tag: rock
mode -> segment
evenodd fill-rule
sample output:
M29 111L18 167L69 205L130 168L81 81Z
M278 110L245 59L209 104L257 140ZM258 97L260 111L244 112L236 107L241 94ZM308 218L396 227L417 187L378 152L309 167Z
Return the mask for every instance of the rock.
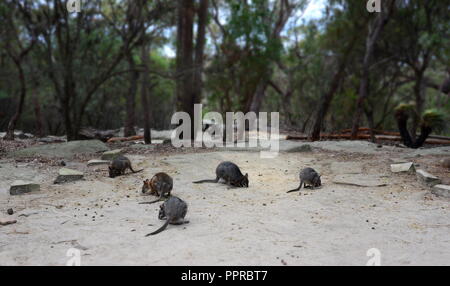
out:
M16 181L11 185L10 190L10 195L22 195L27 193L40 191L40 186L41 185L30 182L20 181Z
M450 169L450 158L446 158L442 160L442 166L445 168Z
M103 160L109 160L111 161L118 157L118 156L123 155L122 150L123 149L115 149L117 150L113 150L105 152L104 152L101 158Z
M109 148L102 142L98 140L88 140L84 141L72 141L65 143L49 144L31 147L9 153L8 156L15 158L27 158L39 156L49 158L59 158L72 159L75 155L82 154L92 154L109 150Z
M105 165L109 165L110 163L110 161L106 160L90 160L89 162L88 160L87 166L92 166Z
M141 144L133 144L135 145L131 145L130 148L134 149L143 150L153 150L157 147L155 145Z
M342 175L337 175L333 180L334 183L341 184L358 186L365 187L377 187L386 186L387 184L388 183L379 176L373 175L368 175L358 174L356 175L344 174Z
M299 146L291 148L292 149L285 150L289 153L299 153L308 152L312 152L312 148L311 145L307 144L306 144Z
M14 214L14 210L11 208L7 210L7 214L9 215L13 215Z
M34 135L29 133L19 132L16 134L15 132L15 137L21 139L29 139L34 138Z
M45 143L63 143L68 141L66 139L62 137L52 136L48 136L46 137L40 138L39 137L38 142Z
M360 174L362 171L362 163L358 162L333 162L331 165L331 169L332 173L337 174Z
M431 191L434 194L439 197L441 197L450 198L450 186L446 185L435 185Z
M54 184L60 184L77 181L83 179L84 175L83 173L78 171L65 168L61 168L59 172L59 176L57 178L54 182Z
M441 181L440 179L425 171L420 169L416 171L417 176L421 182L428 186L432 187L441 183Z
M409 163L395 164L391 164L391 171L394 173L410 172L414 172L415 170L414 164L411 162L407 162Z
M438 196L443 197L450 198L450 186L448 185L435 185L432 189L432 193Z
M111 138L119 136L118 135L120 130L99 130L91 128L82 128L79 132L80 139L97 139L102 141L105 142Z
M403 158L393 157L392 159L392 157L387 160L393 164L400 164L409 163L410 161L410 160Z

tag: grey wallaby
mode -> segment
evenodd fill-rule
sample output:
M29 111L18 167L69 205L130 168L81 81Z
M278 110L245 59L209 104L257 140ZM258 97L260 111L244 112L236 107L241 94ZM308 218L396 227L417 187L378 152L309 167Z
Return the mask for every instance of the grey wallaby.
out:
M169 224L176 225L186 224L190 222L184 219L187 213L188 206L186 202L179 198L174 196L172 196L163 203L160 207L158 218L161 220L167 220L162 227L155 231L146 235L147 236L155 235L165 230Z
M310 168L305 168L300 172L299 176L300 180L300 186L296 189L286 192L289 193L298 191L302 188L302 184L306 189L306 185L310 186L313 190L316 186L317 187L321 186L321 178L320 176L314 169Z
M125 173L126 169L130 169L133 173L137 173L143 171L143 168L142 170L134 171L132 167L131 162L128 158L122 155L119 156L113 160L109 166L109 176L110 178L114 178L118 176L126 174Z
M192 182L196 184L205 183L218 183L221 178L229 185L236 187L248 187L249 183L248 174L243 175L238 166L231 162L227 161L219 164L216 169L216 180L204 180Z

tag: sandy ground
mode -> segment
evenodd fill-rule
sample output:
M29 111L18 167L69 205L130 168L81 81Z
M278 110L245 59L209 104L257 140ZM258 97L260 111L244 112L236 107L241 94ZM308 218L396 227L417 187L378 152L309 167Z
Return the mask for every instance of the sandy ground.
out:
M86 167L84 162L72 162L68 167L86 171L86 180L61 186L52 185L59 167L49 167L37 162L17 163L12 160L2 160L0 171L0 217L18 219L16 224L0 227L0 265L65 265L69 259L66 255L70 247L81 250L81 265L365 265L369 259L365 252L374 247L381 251L381 265L450 265L450 200L435 197L411 175L390 174L389 163L393 155L389 151L368 155L314 149L313 153L281 153L275 159L261 159L259 153L224 151L196 154L129 156L136 168L145 168L144 172L112 179L108 178L105 166ZM142 180L162 171L174 176L174 193L189 203L187 218L191 223L181 226L172 226L157 236L144 237L163 223L157 219L158 205L138 205L153 198L140 195ZM363 174L380 175L389 183L382 187L363 187L338 185L331 182L336 172L345 174L345 170L333 171L332 162L353 162L361 164ZM235 161L250 177L249 189L234 189L222 184L193 185L192 180L214 178L215 166L223 160ZM323 188L305 191L286 195L286 191L298 187L298 171L305 166L312 166L322 174ZM7 195L7 188L13 180L31 178L42 184L40 193L14 197ZM7 208L14 208L14 216L5 216Z

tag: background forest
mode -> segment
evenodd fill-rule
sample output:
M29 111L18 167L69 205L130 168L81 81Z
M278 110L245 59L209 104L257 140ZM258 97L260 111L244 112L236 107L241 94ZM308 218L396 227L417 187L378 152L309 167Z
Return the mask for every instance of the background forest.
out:
M12 139L14 129L32 133L37 136L54 135L67 135L68 140L78 139L81 128L112 129L124 128L125 137L136 134L136 127L148 129L170 129L170 118L175 111L193 112L193 103L204 103L204 111L256 111L280 112L281 128L303 132L316 141L322 133L365 126L376 129L398 131L399 110L410 112L408 127L413 138L424 120L423 114L432 115L439 123L432 133L450 135L448 117L450 110L450 0L381 0L381 13L368 13L365 0L173 0L97 0L81 1L80 13L69 13L65 0L0 0L0 131L9 131L5 138ZM311 7L318 7L314 14Z

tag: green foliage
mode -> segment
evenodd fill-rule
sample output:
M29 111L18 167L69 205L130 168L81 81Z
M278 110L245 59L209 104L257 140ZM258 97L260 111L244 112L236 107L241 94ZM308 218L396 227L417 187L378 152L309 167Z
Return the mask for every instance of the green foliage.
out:
M428 109L423 113L422 120L422 124L423 126L431 128L436 131L442 131L445 127L446 125L445 114L440 111L436 109Z
M405 113L414 112L416 107L415 103L411 102L409 103L402 103L398 105L395 109L396 112L400 112Z
M204 63L203 101L205 111L234 111L247 109L258 84L272 82L281 89L281 93L267 83L262 109L266 111L280 111L282 119L295 128L310 127L323 96L329 91L331 83L349 43L355 43L324 123L324 130L331 131L350 127L356 103L369 24L378 15L367 13L365 1L357 0L327 0L324 16L316 20L301 19L301 13L293 13L279 38L273 34L281 1L263 0L242 1L230 0L216 0L221 27L214 20L215 7L211 2ZM46 15L52 15L54 9L44 1L27 1L31 20L42 22L37 27L41 35L24 63L28 92L24 113L18 128L33 132L35 125L34 102L30 95L36 92L48 132L61 134L63 118L55 92L55 85L47 59L50 54L57 81L61 83L69 64L74 74L73 82L61 84L64 90L74 84L77 96L70 100L71 112L77 114L94 79L113 64L122 48L123 40L127 33L120 34L117 29L127 29L127 1L106 0L102 1L85 1L82 14L71 15L61 31L63 41L67 37L74 39L67 51L61 48L55 26L56 20L44 21ZM448 1L436 0L398 0L392 16L376 44L370 75L369 96L365 104L365 111L372 112L375 125L388 129L396 129L395 112L402 112L412 117L416 111L414 87L417 71L424 67L424 83L439 86L447 79L450 62L450 20L448 16ZM174 5L158 19L148 18L155 33L148 29L144 34L151 39L150 68L150 98L152 123L155 128L168 128L174 107L177 80L166 76L175 74L176 59L170 58L162 52L168 46L176 47L176 1L161 1L166 5ZM0 30L0 114L10 117L14 111L20 89L17 69L6 48L17 51L20 45L26 46L30 39L29 24L14 4L25 1L0 1L0 21L7 24L8 15L14 15L14 24L18 29L18 38L11 37L10 24L1 25ZM113 69L113 75L105 81L88 102L82 124L104 129L119 128L124 124L126 100L130 85L129 64L124 56ZM430 108L423 114L422 123L446 134L450 131L444 124L450 111L448 95L424 85L424 109ZM142 126L141 83L139 79L136 101L137 124ZM141 67L140 45L136 45L131 53L137 67ZM158 6L159 1L147 1L147 10ZM8 121L1 118L0 129L4 129ZM66 52L73 56L73 61L68 63ZM305 1L289 0L290 4L299 4ZM81 28L78 36L74 33L79 24ZM51 43L47 46L45 33ZM368 123L366 117L360 126Z

